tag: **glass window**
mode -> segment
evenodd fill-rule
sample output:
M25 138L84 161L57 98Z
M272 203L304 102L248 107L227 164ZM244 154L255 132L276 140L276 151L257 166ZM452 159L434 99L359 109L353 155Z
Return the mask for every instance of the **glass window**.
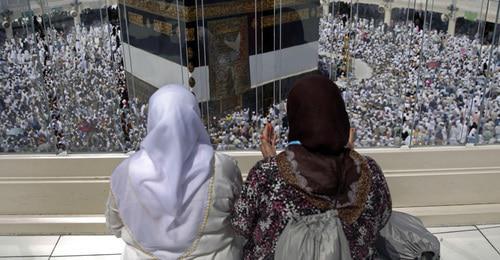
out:
M401 145L405 140L404 127L407 119L402 112L405 108L405 102L410 98L405 95L412 87L413 82L411 77L406 77L405 72L411 64L409 60L410 42L408 36L399 34L401 30L405 29L405 22L397 22L392 19L391 3L381 6L358 3L342 2L330 4L330 14L322 19L320 26L320 71L334 80L343 92L347 109L351 119L351 126L356 128L356 147L396 147Z
M126 89L123 85L124 78L121 51L117 39L118 21L115 8L108 6L104 0L93 1L91 6L83 2L74 5L70 13L72 28L70 32L62 32L69 41L69 46L74 46L74 53L67 53L61 58L67 62L60 71L73 71L72 75L53 75L64 80L61 81L67 86L61 87L59 94L63 118L65 145L68 152L78 153L87 152L124 152L129 147L126 124L127 115L120 111L130 109L128 104L121 99L120 95L127 95Z
M37 153L55 152L57 141L57 131L61 126L58 122L60 115L58 104L54 100L53 92L46 83L48 71L52 69L47 64L47 58L50 54L50 49L41 43L44 36L43 18L35 14L29 1L23 2L7 3L3 2L0 6L0 17L5 34L1 40L0 57L0 119L2 123L0 127L0 152Z
M285 147L287 134L286 98L295 80L305 75L319 73L330 77L342 89L352 126L356 128L356 147L382 147L491 144L500 142L500 61L498 15L498 1L486 0L464 1L460 0L352 1L292 0L117 0L73 1L31 0L27 1L1 1L0 6L0 118L5 122L0 129L0 152L123 152L137 150L146 132L147 102L156 89L168 84L180 84L192 90L199 101L201 116L207 127L215 147L221 150L250 150L259 148L259 134L265 122L272 122L280 135L279 148Z
M474 7L470 6L468 2L458 1L449 1L444 6L438 1L426 1L419 18L422 28L420 32L420 51L417 92L417 105L415 109L412 138L412 145L457 145L491 143L497 142L495 129L496 125L495 119L496 115L494 111L498 108L497 94L493 85L498 86L498 70L493 66L488 66L498 45L493 42L498 4L491 1L478 1Z
M491 5L485 13L485 16L488 17L488 22L483 25L484 35L483 41L485 45L482 53L483 57L480 66L480 75L478 79L478 84L481 89L478 98L474 99L479 103L478 111L479 115L473 114L477 128L471 131L469 141L479 144L491 144L500 143L500 54L499 44L500 38L500 30L499 21L500 7L498 1L495 11L495 5L491 1Z

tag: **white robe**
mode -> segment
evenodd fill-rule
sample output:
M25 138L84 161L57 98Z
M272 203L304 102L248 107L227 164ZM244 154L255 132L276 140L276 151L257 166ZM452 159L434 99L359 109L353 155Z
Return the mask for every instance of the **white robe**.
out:
M244 244L240 237L235 234L229 222L230 213L233 204L240 192L242 184L242 179L241 174L234 160L228 156L220 153L214 153L214 164L212 170L213 174L210 180L211 184L208 191L209 195L209 202L207 210L205 212L204 222L201 226L198 233L198 237L193 244L185 253L183 259L218 259L222 260L241 259L242 255L242 248ZM123 254L123 259L129 260L142 259L157 259L151 254L142 249L134 239L131 233L121 220L113 195L110 193L107 204L106 213L106 221L108 228L115 236L120 237L125 241L126 245Z

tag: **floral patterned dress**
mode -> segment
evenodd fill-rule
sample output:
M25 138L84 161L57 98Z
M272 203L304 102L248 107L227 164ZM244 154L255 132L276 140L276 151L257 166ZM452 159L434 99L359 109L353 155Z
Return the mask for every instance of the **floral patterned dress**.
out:
M285 151L274 157L258 162L251 170L244 185L239 198L234 205L231 222L236 232L248 239L244 247L244 259L273 259L275 246L280 235L292 216L317 214L332 209L332 204L307 192L307 189L300 189L300 178L292 166L294 161ZM337 208L353 259L372 259L375 253L374 244L379 232L385 225L390 217L392 205L388 187L384 176L380 168L374 160L351 151L350 155L360 167L357 168L361 173L358 181L351 186L354 196L352 205L342 208Z

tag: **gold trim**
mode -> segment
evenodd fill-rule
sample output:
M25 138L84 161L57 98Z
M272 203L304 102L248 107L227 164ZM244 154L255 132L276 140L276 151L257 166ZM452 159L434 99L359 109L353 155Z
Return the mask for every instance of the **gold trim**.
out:
M172 35L173 27L173 25L167 22L155 19L153 19L153 30L159 33L161 33L169 36ZM130 23L141 27L145 27L150 28L150 25L145 24L144 21L144 16L131 11L127 11L127 18Z
M296 187L298 191L304 195L308 201L318 208L326 210L334 208L331 202L316 197L306 191L300 186L298 181L293 171L291 164L288 160L286 154L286 150L277 155L276 160L278 167L280 175L284 178L286 182L292 186Z
M205 18L211 18L223 16L227 16L229 14L233 15L247 13L255 13L255 0L247 0L245 1L236 1L220 3L215 4L206 6L204 10L205 14ZM257 3L257 11L260 12L274 9L279 7L275 2L275 0L260 0ZM312 3L308 0L281 0L281 8L285 7L297 5L309 4Z
M192 244L190 248L185 251L185 253L180 256L179 259L185 259L191 255L196 249L199 243L199 242L204 234L205 229L208 222L209 213L210 209L213 204L213 202L214 198L213 198L215 178L215 153L214 156L211 162L212 168L211 166L212 170L213 173L209 183L208 190L208 195L207 204L205 208L203 221L199 228L195 239Z
M141 246L135 239L133 236L132 232L130 232L130 228L128 226L121 217L122 216L119 216L124 228L126 228L129 235L129 236L134 243L134 245L127 244L126 246L130 246L151 257L151 259L160 259L148 252L144 249ZM116 197L114 194L111 186L111 182L110 181L110 186L109 191L110 189L110 194L112 195L115 202L115 204L118 208L118 205L116 205ZM124 239L122 238L121 238L122 240Z
M189 59L192 59L194 56L194 50L190 47L188 47L187 50L187 54Z
M310 14L313 9L308 8L304 8L296 11L290 11L282 13L281 22L282 24L304 20L309 19L316 16ZM173 25L167 22L155 19L153 19L152 27L154 31L165 35L170 36L173 34ZM136 13L132 11L127 11L127 15L128 21L132 24L142 27L151 27L144 23L144 16ZM279 24L279 15L270 15L259 18L260 24L264 27L271 27ZM196 33L195 28L185 28L186 36L186 41L196 41ZM219 31L223 33L235 32L235 28L232 26L226 25L225 28L215 28ZM254 28L255 26L255 17L251 23L251 27Z
M127 15L128 21L132 24L137 25L143 27L144 27L144 20L142 15L129 11L127 11Z
M177 5L173 3L167 3L163 1L153 0L125 0L125 5L129 7L176 20L179 18L182 21L187 22L196 21L196 7L192 6L187 6ZM215 18L230 15L234 15L250 13L255 13L255 0L238 0L229 2L217 3L204 6L204 15L205 19ZM275 4L275 0L260 0L257 4L257 11L260 12L274 9L280 7ZM281 8L286 7L300 5L310 4L310 0L281 0Z
M196 39L195 36L195 28L187 28L186 31L186 40L189 41L194 41Z
M338 208L339 216L342 220L348 224L351 224L358 219L365 207L366 201L371 188L371 176L369 166L366 158L353 150L351 150L349 154L353 160L360 162L360 176L358 182L358 187L355 200L352 205L344 208ZM309 193L301 188L292 168L291 164L286 157L286 150L278 155L276 159L280 173L287 183L297 188L300 192L304 194L307 200L318 208L325 210L333 209L335 205L328 201L322 198L320 198Z
M172 24L163 21L157 20L155 19L153 22L153 27L154 31L167 35L172 35L172 32L173 28Z
M294 11L283 12L281 19L281 24L305 20L312 18L316 18L319 13L317 9L322 7L318 7L316 8L305 8ZM262 25L263 28L272 27L280 23L280 19L279 14L275 15L270 15L259 18L259 21ZM255 28L255 19L254 17L251 24L251 28Z
M310 18L309 13L309 8L304 8L306 9L302 9L295 11L291 11L282 13L281 19L281 23L283 24L297 21L301 20L305 20ZM279 15L273 16L275 15L269 15L271 16L266 16L261 19L263 24L263 27L271 27L275 25L280 23L280 19ZM276 19L276 24L275 22Z
M130 231L130 230L127 225L124 224L124 227L128 230L126 231L130 234L129 238L130 237L134 243L134 245L128 245L138 250L148 256L152 258L150 259L158 260L159 258L144 250L140 245L135 239Z
M349 206L345 208L339 208L338 210L340 218L349 224L354 223L359 217L365 208L366 200L371 189L371 171L369 167L368 163L365 157L353 150L351 150L349 156L354 160L360 162L360 172L361 174L358 181L358 185L356 193L356 198L352 206Z
M199 228L195 239L192 244L178 259L185 259L191 255L196 249L203 235L205 229L208 222L209 212L214 200L213 196L215 184L215 154L211 161L212 176L209 181L207 205L205 207L204 212L204 216L201 224ZM151 257L151 259L160 259L143 249L139 243L135 239L127 224L123 220L120 216L123 226L128 230L126 231L130 234L129 238L130 237L134 243L134 245L127 245L132 247ZM111 186L111 181L110 183L110 193L113 197L113 199L116 197L113 192Z
M240 26L235 26L235 24L234 23L224 22L211 22L209 25L209 29L217 35L232 33L240 32L241 30ZM232 20L236 18L230 18L227 20L231 21ZM217 20L220 21L225 21L223 20Z
M187 11L185 6L168 3L163 1L151 0L125 0L124 3L126 6L130 7L147 12L161 16L166 17L177 20L179 12L179 15L180 20L184 20L187 15Z

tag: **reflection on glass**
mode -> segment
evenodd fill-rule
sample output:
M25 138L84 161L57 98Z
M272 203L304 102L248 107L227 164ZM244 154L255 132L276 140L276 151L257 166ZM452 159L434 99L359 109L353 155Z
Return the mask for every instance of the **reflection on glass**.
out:
M61 121L64 127L63 133L68 152L101 152L122 151L126 150L125 129L120 129L123 114L118 111L122 109L127 109L128 104L120 103L119 94L122 90L120 84L124 77L121 67L121 53L116 40L112 32L117 29L108 21L106 13L108 10L103 1L98 1L99 9L83 9L79 6L79 19L75 19L75 26L71 32L66 33L66 40L69 46L74 46L73 52L63 51L59 59L65 61L61 68L57 68L50 77L65 83L57 88L62 117ZM67 71L76 70L70 75L57 74L58 71Z
M64 4L47 1L26 1L23 6L17 2L1 6L8 9L12 23L12 34L6 34L5 42L0 50L1 55L2 81L0 110L2 119L1 144L3 152L99 152L126 151L130 145L130 129L129 110L140 109L129 105L120 45L117 10L115 6L107 6L104 1L93 1L91 5L75 1L70 4Z
M494 121L496 116L494 110L498 107L497 94L488 86L499 85L498 74L486 79L489 57L488 53L496 53L495 46L485 35L491 35L492 29L485 20L486 13L480 14L478 21L463 23L459 30L453 28L459 9L456 5L456 0L452 2L447 8L447 12L442 14L441 18L449 23L447 32L434 30L429 20L429 12L424 11L424 18L423 29L419 33L423 41L420 63L419 72L419 80L417 96L418 104L415 120L412 139L412 145L462 145L468 143L496 143L493 132L495 127ZM480 134L480 121L486 121L486 142L484 134ZM481 117L481 109L489 111ZM433 10L429 10L432 15ZM453 34L459 32L463 34Z
M286 97L296 78L318 71L334 80L343 91L352 126L357 128L356 147L387 147L435 145L491 144L500 142L500 63L498 15L498 1L424 0L382 1L264 0L168 0L117 0L113 6L108 0L74 1L64 4L60 1L41 0L37 1L1 1L0 6L0 95L0 118L4 123L0 128L0 152L105 152L137 150L146 132L147 100L157 88L167 84L181 84L190 88L199 100L201 114L216 148L223 150L259 149L259 133L266 122L272 122L280 136L278 147L283 148L287 143Z
M497 94L494 87L500 84L496 67L487 65L491 59L486 55L490 53L496 58L498 45L491 41L497 36L491 18L495 16L490 13L488 20L485 13L478 15L480 22L471 26L482 30L472 33L467 30L460 29L461 34L455 34L456 20L463 16L469 19L473 12L463 8L471 7L467 3L452 1L448 5L432 0L419 1L409 0L407 6L391 1L381 1L381 5L372 7L383 15L385 26L379 22L381 18L376 13L364 10L365 6L357 2L333 3L329 8L330 12L335 14L322 19L320 26L321 33L319 50L320 58L319 70L324 74L329 76L345 89L344 94L353 125L357 127L357 146L373 146L416 145L455 145L469 143L484 143L484 137L479 133L482 129L479 125L480 119L488 121L486 134L489 143L494 143L493 130L497 125ZM483 1L486 9L493 6L498 7L493 2ZM363 63L373 71L372 75L364 72ZM491 69L490 77L486 77L485 68ZM371 19L363 19L362 13L371 15ZM489 111L483 114L482 109ZM489 117L484 119L481 114Z
M208 96L214 109L209 109L210 121L209 132L216 147L223 150L242 149L258 149L260 130L266 122L272 122L281 137L278 146L282 149L286 144L287 128L284 99L293 83L290 78L315 70L317 62L317 50L315 45L318 38L318 19L321 14L317 1L306 0L292 1L274 1L253 0L238 2L238 8L233 1L195 1L196 14L205 20L197 23L198 31L202 25L202 33L198 32L198 37L207 43L198 45L205 51L200 51L202 57L207 57L205 65L208 66ZM201 87L196 85L195 92Z
M53 117L54 117L48 104L51 104L50 90L43 83L45 74L45 56L48 50L38 43L43 35L39 17L35 17L29 6L18 5L24 11L15 13L3 4L0 9L2 25L5 31L5 38L1 40L0 55L0 119L1 123L0 130L0 152L54 152L56 139L52 130Z
M407 47L409 37L400 33L404 29L404 24L399 24L389 31L383 17L384 9L379 9L376 5L370 6L366 5L352 4L348 9L340 4L335 14L321 20L320 55L327 59L327 63L319 63L326 66L326 73L336 80L337 85L344 91L344 97L351 120L352 127L356 127L356 146L361 147L384 146L399 146L401 142L401 119L404 108L401 93L409 92L411 78L406 77L404 66L408 66L406 51L411 49ZM357 16L360 12L368 18L361 18ZM349 17L352 13L355 17ZM374 14L371 18L368 14Z
M500 88L498 84L500 81L500 52L499 48L500 34L499 20L500 12L500 4L497 4L494 27L485 37L485 41L490 43L485 51L485 55L487 55L487 62L482 64L482 70L484 77L481 77L480 82L483 88L482 95L480 96L481 102L479 114L481 122L478 125L477 132L476 143L481 144L492 144L500 142Z

